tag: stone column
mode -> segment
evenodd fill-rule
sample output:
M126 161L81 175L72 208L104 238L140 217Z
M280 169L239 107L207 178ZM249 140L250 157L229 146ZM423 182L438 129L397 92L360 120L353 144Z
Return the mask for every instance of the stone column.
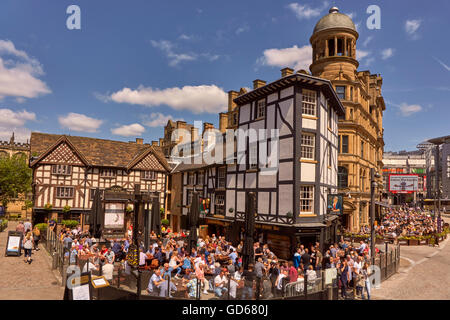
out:
M334 56L337 56L337 38L338 37L334 36Z

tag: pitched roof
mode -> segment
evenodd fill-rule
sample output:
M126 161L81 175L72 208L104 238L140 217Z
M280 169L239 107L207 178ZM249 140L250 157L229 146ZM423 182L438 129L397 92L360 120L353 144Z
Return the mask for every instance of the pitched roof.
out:
M63 140L68 141L82 159L86 161L88 165L92 166L107 167L117 167L129 169L151 152L166 170L171 170L159 146L153 146L146 144L140 144L109 140L100 139L85 137L51 134L32 132L30 143L30 151L32 156L39 157L32 164L37 163L43 156L51 151Z

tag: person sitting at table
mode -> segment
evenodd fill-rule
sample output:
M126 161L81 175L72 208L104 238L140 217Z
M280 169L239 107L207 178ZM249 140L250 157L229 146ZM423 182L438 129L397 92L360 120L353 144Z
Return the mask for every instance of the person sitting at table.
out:
M159 287L164 281L161 275L161 271L160 269L156 269L149 281L147 289L148 293L153 296L157 296L159 293Z
M155 247L155 252L153 258L158 260L159 263L157 264L162 265L164 262L164 258L159 247Z
M203 291L204 294L208 294L209 284L208 280L205 277L205 265L204 263L200 263L195 269L195 274L199 282L200 281L202 283L204 288Z
M192 262L191 264L191 259L187 256L186 256L182 259L183 263L181 267L184 272L184 273L189 269L193 269Z
M177 251L173 251L172 255L169 262L169 266L171 271L174 271L175 269L176 273L175 278L180 278L179 276L182 270L181 267L183 263L178 257L178 255Z
M226 286L228 282L228 280L225 274L226 274L227 270L224 268L222 268L220 274L215 277L214 280L214 291L216 296L220 298L224 294L228 291L227 287Z
M194 246L191 250L190 256L193 258L196 258L197 256L197 251L195 247Z
M141 246L139 249L139 267L141 268L145 267L146 263L146 255L143 251L143 249Z
M208 272L212 273L213 271L214 273L214 263L215 263L213 255L209 255L207 258L206 264Z
M190 298L194 298L194 300L197 296L197 285L198 287L197 281L198 281L195 274L193 273L191 273L189 277L190 277L190 279L188 283L187 282L186 287L188 290L188 297Z

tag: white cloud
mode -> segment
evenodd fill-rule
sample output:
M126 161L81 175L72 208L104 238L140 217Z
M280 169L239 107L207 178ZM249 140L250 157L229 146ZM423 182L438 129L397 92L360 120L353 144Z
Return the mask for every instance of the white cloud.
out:
M297 3L291 3L286 7L289 9L294 13L299 20L312 18L317 17L321 14L322 11L326 9L329 5L328 1L325 1L321 7L317 7L313 8L306 4L304 5Z
M346 13L344 14L351 18L352 20L358 15L354 12L350 12L352 13Z
M69 130L85 132L96 132L103 122L103 120L95 119L82 114L74 113L70 113L65 116L58 117L58 121L61 127L69 129Z
M309 70L309 67L312 62L312 48L310 45L306 45L300 48L295 45L290 48L277 49L273 48L264 50L263 56L257 60L257 63L264 65L283 67L292 67L295 69L302 69Z
M386 49L381 52L382 56L382 59L385 60L393 56L394 54L394 49L390 48L388 48Z
M159 49L164 52L169 59L169 66L175 66L181 62L184 61L192 61L197 59L196 55L192 54L184 53L176 53L173 51L174 45L169 41L165 40L157 41L151 40L151 42L152 46Z
M111 129L111 131L114 135L118 135L127 137L132 136L140 136L144 131L145 133L145 128L141 125L137 123L136 123L128 125L124 125L114 129Z
M250 28L248 25L243 25L245 26L240 27L236 30L236 34L239 35L240 33L247 32L251 29Z
M161 113L151 113L148 117L144 117L144 121L143 124L149 127L162 127L166 125L169 120L178 121L178 120L183 121L185 120L181 119L174 119L174 117L170 115L165 115Z
M422 21L418 19L414 20L407 20L405 23L405 29L408 35L412 36L414 38L412 39L417 39L417 37L416 33L420 26Z
M14 43L9 40L0 40L0 56L8 56L10 59L4 59L0 57L0 99L9 96L20 98L34 98L46 94L51 93L51 91L43 81L36 77L41 76L44 74L42 66L36 59L29 57L27 53L21 50L16 49Z
M163 90L140 86L135 91L129 88L125 88L110 95L110 99L117 103L123 103L143 105L150 107L163 105L167 105L176 110L188 110L194 113L218 113L226 110L228 98L227 94L220 88L215 85L201 85L199 86L185 86L181 88L176 87L164 89Z
M369 56L370 55L370 51L358 50L357 49L356 55L356 59L359 61Z
M0 111L0 140L9 140L13 131L15 135L15 140L20 142L24 142L30 138L31 131L23 126L29 121L35 121L36 117L35 113L26 111L27 110L19 111L14 111L3 107Z
M0 126L4 127L9 126L13 127L18 126L22 126L28 121L33 121L37 118L36 117L35 113L29 112L24 110L15 112L15 111L9 109L3 108L4 109L0 109Z
M373 36L369 36L364 40L363 45L364 47L368 47L366 46L373 40Z
M196 60L200 57L204 58L210 61L214 61L218 59L221 55L215 55L208 53L199 53L201 54L193 53L176 53L174 49L176 46L171 42L167 40L156 41L152 40L151 41L152 46L159 49L164 52L169 60L169 66L176 67L180 62L187 61L192 61ZM185 40L193 39L193 36L190 37L185 35L179 36Z
M407 103L403 103L399 106L402 116L407 117L408 117L414 114L423 110L423 108L419 105L408 105Z

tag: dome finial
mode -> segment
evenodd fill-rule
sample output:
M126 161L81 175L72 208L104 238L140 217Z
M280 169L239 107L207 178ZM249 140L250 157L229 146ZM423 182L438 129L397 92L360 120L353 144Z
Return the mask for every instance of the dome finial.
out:
M329 11L329 13L335 13L339 12L339 9L336 7L332 7Z

